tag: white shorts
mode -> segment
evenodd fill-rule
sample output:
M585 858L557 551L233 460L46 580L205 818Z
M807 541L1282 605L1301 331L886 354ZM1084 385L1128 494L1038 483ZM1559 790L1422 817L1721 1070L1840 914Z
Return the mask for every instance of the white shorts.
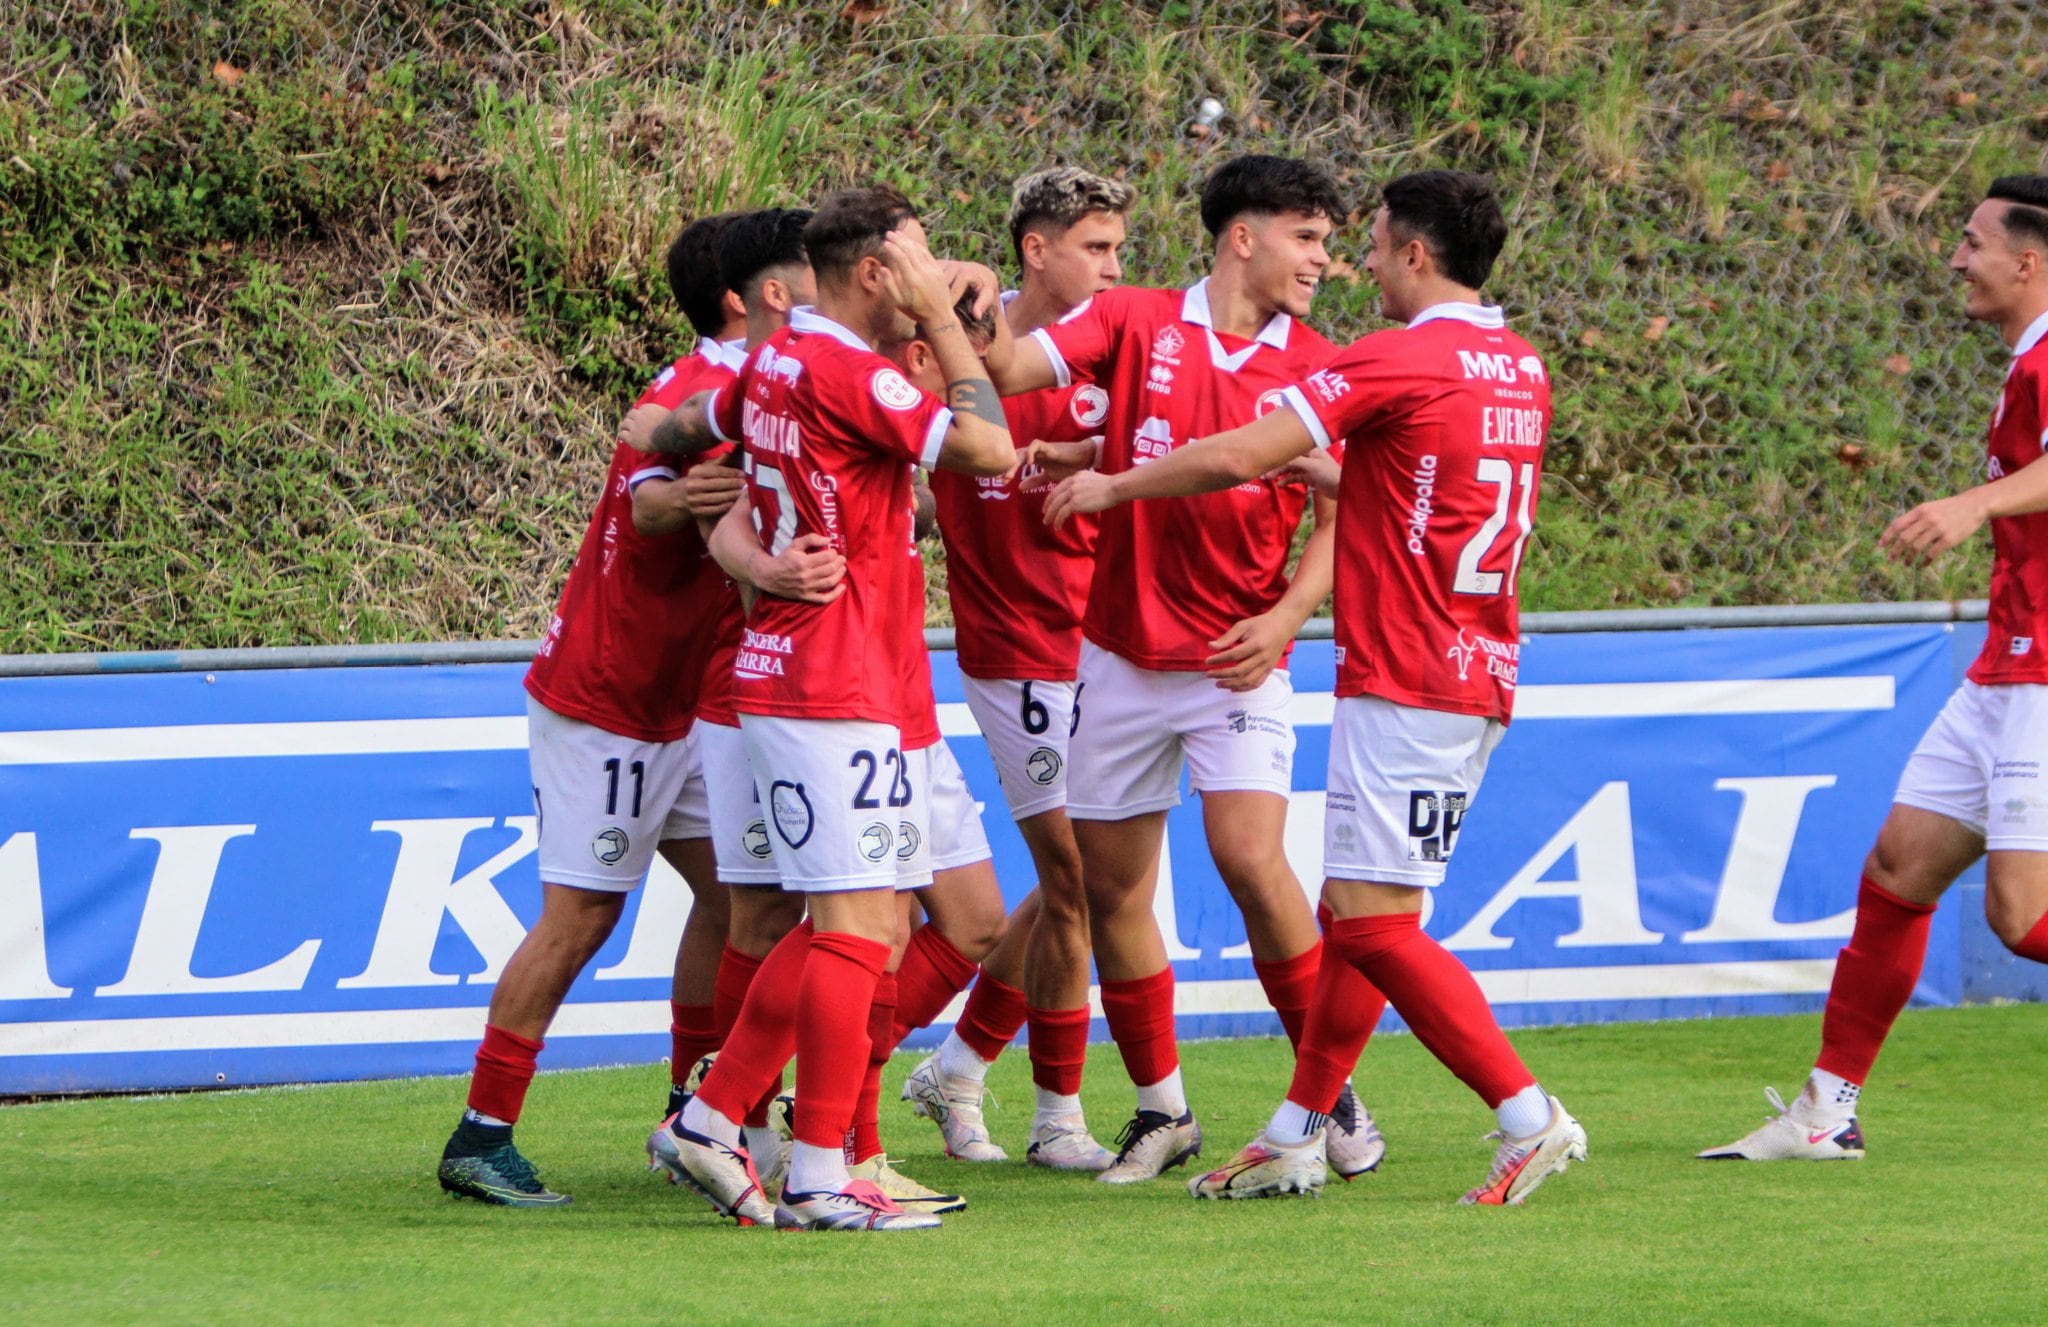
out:
M923 787L928 790L929 870L948 870L990 859L992 854L979 811L962 771L944 739L914 754L913 768L923 767Z
M774 887L780 884L766 821L746 753L744 737L739 728L700 720L691 730L701 756L718 880L727 886Z
M1337 699L1330 738L1324 841L1324 872L1330 878L1426 887L1442 884L1464 817L1475 797L1490 756L1506 730L1498 720L1406 706L1372 695Z
M983 735L1014 820L1021 820L1067 805L1067 751L1078 718L1075 713L1076 681L961 678L966 701Z
M1933 722L1907 762L1894 801L1949 817L1984 835L1987 850L2048 851L2048 686L2033 684L1982 685L1965 680Z
M554 712L528 696L529 762L539 829L539 875L544 882L605 891L629 891L641 884L659 842L708 837L711 829L697 733L664 744L639 741Z
M766 808L771 850L782 887L797 892L914 888L930 883L928 757L920 752L903 753L896 726L863 720L811 719L741 714L741 727L758 794Z
M1254 692L1228 692L1202 673L1146 670L1084 640L1080 662L1069 770L1068 813L1075 819L1117 820L1178 805L1180 772L1186 763L1196 792L1252 790L1289 795L1296 738L1290 715L1292 691L1289 673L1277 669Z

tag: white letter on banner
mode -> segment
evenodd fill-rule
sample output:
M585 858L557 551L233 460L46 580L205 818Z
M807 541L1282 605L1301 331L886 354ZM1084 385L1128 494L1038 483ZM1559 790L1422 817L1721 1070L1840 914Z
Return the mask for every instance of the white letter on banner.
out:
M253 971L218 977L197 977L190 971L207 905L226 843L256 833L255 825L134 828L130 838L155 840L161 845L128 968L120 982L96 992L101 996L126 996L300 990L321 942L308 939L285 957Z
M1580 928L1557 938L1559 947L1657 944L1661 937L1643 927L1633 846L1632 814L1627 783L1615 780L1604 785L1457 934L1442 942L1448 949L1495 950L1511 948L1513 940L1495 935L1492 928L1511 907L1524 899L1571 898L1578 900L1581 918ZM1575 850L1579 878L1557 882L1538 879L1570 850Z
M459 976L435 972L430 964L444 916L452 916L487 963L485 969L466 978L472 984L493 984L526 933L492 882L496 876L538 848L534 816L512 816L503 821L519 835L514 843L459 878L455 875L464 843L471 832L495 826L493 818L374 821L372 831L398 833L402 843L371 956L363 972L336 982L341 989L455 985Z
M19 830L0 846L0 1000L52 999L70 996L71 989L55 985L49 974L37 843L33 832Z
M1805 922L1781 923L1774 919L1779 895L1806 799L1813 790L1834 786L1836 776L1782 776L1718 779L1715 790L1739 792L1743 800L1719 886L1715 910L1706 928L1684 934L1682 943L1839 938L1851 935L1855 912L1854 906L1833 916Z
M660 852L656 851L642 889L627 951L617 963L593 973L594 980L669 978L674 972L678 945L691 908L692 894L686 882Z

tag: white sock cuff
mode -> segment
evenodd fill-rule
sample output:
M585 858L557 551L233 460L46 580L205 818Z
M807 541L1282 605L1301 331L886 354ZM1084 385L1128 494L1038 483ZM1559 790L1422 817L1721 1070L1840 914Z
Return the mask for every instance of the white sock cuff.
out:
M1503 1133L1510 1139L1527 1138L1541 1132L1551 1124L1552 1114L1548 1096L1539 1084L1533 1084L1500 1103L1496 1110L1497 1118Z

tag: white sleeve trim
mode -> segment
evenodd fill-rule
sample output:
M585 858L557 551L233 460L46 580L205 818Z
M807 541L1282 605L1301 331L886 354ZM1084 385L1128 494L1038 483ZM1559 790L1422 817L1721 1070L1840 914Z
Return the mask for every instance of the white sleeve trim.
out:
M1333 445L1326 428L1298 386L1289 386L1283 390L1283 398L1302 420L1310 433L1318 450L1327 450Z
M650 480L659 479L673 481L679 478L678 471L666 465L646 466L634 472L628 478L628 490L635 489L641 484Z
M737 440L725 436L718 426L718 402L726 387L721 387L714 390L708 399L705 409L710 432L720 443L732 443Z
M1054 372L1056 385L1062 389L1072 386L1072 374L1067 362L1044 328L1040 328L1030 332L1030 337L1041 346L1049 361Z
M934 417L926 435L920 463L926 470L936 467L946 436L954 423L954 412L949 408L942 407Z

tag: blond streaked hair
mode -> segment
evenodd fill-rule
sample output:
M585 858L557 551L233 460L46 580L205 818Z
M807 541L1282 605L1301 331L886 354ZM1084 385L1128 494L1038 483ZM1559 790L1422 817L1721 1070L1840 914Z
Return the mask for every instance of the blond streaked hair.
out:
M1059 165L1022 176L1013 187L1008 226L1017 258L1022 262L1021 239L1032 228L1044 228L1060 234L1090 214L1101 212L1121 214L1129 210L1134 196L1131 187L1118 180L1077 167Z

